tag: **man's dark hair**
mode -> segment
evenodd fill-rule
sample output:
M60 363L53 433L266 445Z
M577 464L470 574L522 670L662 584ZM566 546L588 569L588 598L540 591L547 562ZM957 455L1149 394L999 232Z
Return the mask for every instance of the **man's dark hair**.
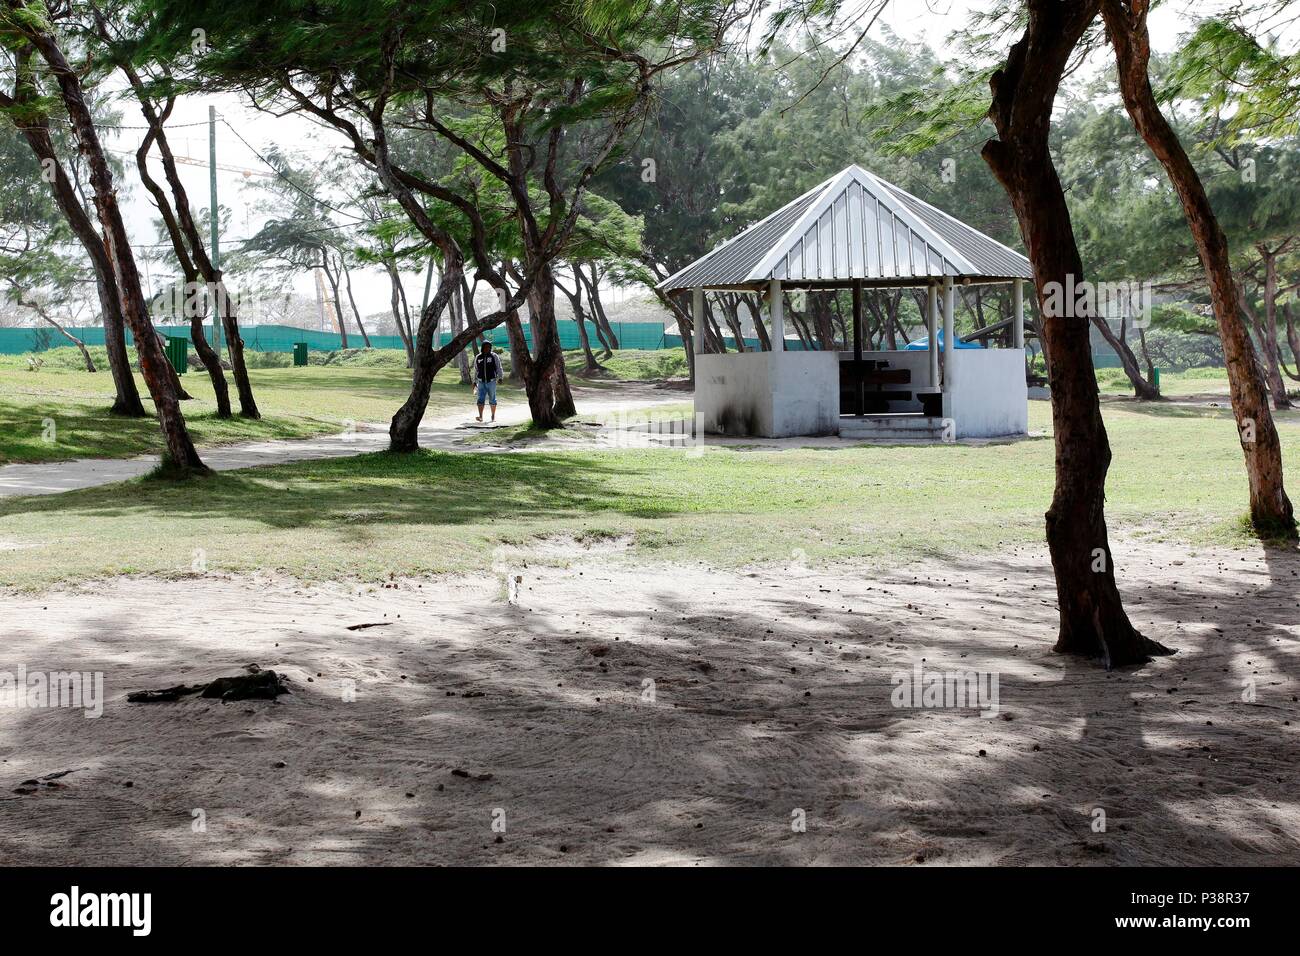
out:
M481 354L485 354L489 353L492 349L492 342L485 341L482 345Z

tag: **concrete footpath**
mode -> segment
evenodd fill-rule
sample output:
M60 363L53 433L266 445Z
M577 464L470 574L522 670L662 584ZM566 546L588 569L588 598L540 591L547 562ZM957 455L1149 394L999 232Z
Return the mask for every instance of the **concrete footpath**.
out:
M214 470L221 471L348 456L384 450L388 445L387 424L365 423L348 433L293 440L269 440L199 449L204 462ZM158 454L122 459L78 459L60 462L0 465L0 497L52 494L118 482L146 474L160 463ZM667 391L636 384L622 389L574 389L575 399L583 418L617 411L690 401L690 392ZM475 412L472 405L469 410L425 419L420 428L420 447L448 451L489 450L480 445L463 445L458 442L473 429L483 428L474 419ZM530 415L526 403L499 408L496 425L513 425L526 421Z

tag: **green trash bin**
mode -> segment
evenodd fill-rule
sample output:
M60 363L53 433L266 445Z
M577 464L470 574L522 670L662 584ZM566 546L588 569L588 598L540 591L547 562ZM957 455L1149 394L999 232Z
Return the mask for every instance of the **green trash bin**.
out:
M1158 392L1160 390L1161 376L1161 371L1160 367L1153 367L1153 385Z
M293 352L293 365L297 367L304 367L308 365L308 344L305 342L294 343Z
M167 335L165 339L166 343L166 356L178 375L184 375L188 369L188 350L189 340L184 337Z

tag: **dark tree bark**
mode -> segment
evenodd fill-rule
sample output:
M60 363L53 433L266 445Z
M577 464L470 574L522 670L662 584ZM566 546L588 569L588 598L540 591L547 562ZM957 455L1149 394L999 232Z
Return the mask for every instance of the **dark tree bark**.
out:
M450 346L434 351L433 344L441 312L448 304L454 288L459 285L463 267L457 251L444 262L444 267L435 295L422 312L415 343L415 364L412 376L412 389L407 399L395 415L390 425L390 450L397 452L412 452L418 449L418 428L427 405L433 381L437 373L456 352L448 352ZM453 336L452 343L458 338Z
M345 350L349 347L346 321L342 306L339 285L339 278L331 267L327 250L322 250L322 268L330 288L332 306L335 312L337 326L340 336L340 348Z
M1300 334L1297 330L1296 322L1291 303L1283 303L1282 310L1285 322L1286 335L1293 362L1297 365L1297 375L1287 370L1287 375L1295 380L1300 381Z
M1278 292L1278 278L1277 263L1278 257L1290 243L1289 239L1276 249L1271 249L1264 243L1257 243L1256 248L1264 268L1263 299L1263 315L1257 335L1261 345L1261 350L1274 409L1281 410L1292 408L1292 404L1287 394L1286 385L1281 369L1281 355L1278 337L1277 306Z
M720 302L726 323L736 345L736 352L741 353L748 351L739 317L739 295L731 293L725 293L720 296Z
M345 280L347 296L355 318L356 324L365 344L365 348L369 350L372 346L367 331L364 326L363 320L355 301L350 275L350 269L341 255L340 264Z
M92 373L98 372L91 356L83 340L72 334L50 314L48 310L36 298L28 296L22 288L15 286L16 304L28 308L37 313L40 318L55 329L60 335L72 343L80 352L87 372Z
M153 197L167 232L185 283L182 297L183 309L189 312L191 339L198 358L208 374L214 392L218 418L230 418L232 414L228 387L219 357L206 338L203 313L193 306L191 292L199 280L199 272L192 259L180 223L168 197L149 171L147 157L174 105L174 101L168 100L160 113L155 113L150 102L142 97L141 103L148 103L145 114L151 125L136 153L137 167L142 183ZM142 84L136 94L143 96Z
M1101 9L1116 56L1121 93L1129 116L1156 158L1161 162L1180 200L1207 279L1228 370L1232 404L1245 459L1249 488L1250 512L1253 525L1262 535L1296 537L1294 508L1285 490L1280 442L1268 404L1264 383L1259 376L1249 332L1237 314L1239 298L1232 273L1228 242L1216 218L1202 182L1176 134L1160 110L1149 79L1150 45L1147 24L1148 0L1101 0Z
M478 321L474 299L478 283L477 277L472 287L462 275L459 299L461 304L464 321L464 328L476 325ZM459 369L461 385L471 385L473 381L470 370L469 349L462 349L457 355L456 361ZM481 342L477 339L473 339L473 347L481 350Z
M104 244L116 284L124 318L131 327L143 375L155 405L166 448L163 458L164 469L179 477L206 470L189 435L179 403L178 392L172 381L175 375L160 346L148 313L128 235L120 211L111 172L77 73L68 62L56 39L31 21L23 21L22 32L43 58L56 80L75 138L89 170L95 205L104 237Z
M193 219L190 202L164 127L174 107L174 98L167 99L160 111L151 98L139 73L128 60L120 60L119 65L127 78L150 128L136 156L142 179L158 207L187 283L196 284L200 278L204 281L209 302L225 336L231 369L240 403L240 416L249 419L260 419L261 415L254 396L246 365L243 342L236 307L225 284L222 272L214 266L201 232ZM197 327L191 322L191 336L200 360L208 372L218 399L219 413L223 404L229 415L229 396L218 354L205 340L201 322ZM162 168L174 202L169 202L167 196L150 176L147 167L148 152L155 141L158 146ZM95 10L97 26L102 39L111 46L109 30L102 16Z
M743 303L750 315L751 322L755 330L759 350L766 351L771 351L771 341L766 326L761 317L761 311L758 296L744 293L739 296L739 302Z
M1116 336L1105 317L1093 315L1092 320L1095 327L1102 333L1103 337L1119 357L1122 367L1134 390L1135 397L1141 400L1157 400L1161 397L1158 389L1142 375L1136 357L1122 335Z
M52 172L51 190L56 203L78 241L86 252L95 271L98 297L100 302L108 361L115 388L115 399L110 412L126 417L147 417L134 376L125 339L125 323L112 269L103 240L82 204L74 186L57 154L46 119L34 118L20 129L29 146L45 168ZM0 92L0 107L8 108L32 98L36 91L24 77L28 57L20 57L15 98Z
M1101 659L1106 667L1140 663L1170 650L1140 634L1128 620L1117 588L1104 514L1105 479L1111 458L1091 357L1088 317L1050 316L1043 325L1053 353L1051 392L1056 452L1056 481L1053 499L1046 516L1046 535L1056 580L1059 612L1058 652ZM1028 0L1028 23L1023 37L1013 45L1005 64L991 76L992 104L989 113L999 136L985 144L982 154L1011 200L1033 268L1041 312L1049 283L1066 284L1067 276L1083 281L1082 265L1062 187L1050 155L1048 142L1053 106L1061 78L1084 31L1096 16L1098 0Z
M228 387L220 359L207 340L203 313L196 312L190 316L191 341L195 348L196 354L207 373L213 387L217 408L218 418L230 418L232 414Z
M390 281L390 306L395 326L402 341L407 355L407 368L411 370L414 366L414 345L410 334L403 320L403 307L400 278L395 263L389 259L384 260L385 269Z
M620 340L608 319L599 290L599 273L596 265L593 261L589 264L590 272L590 277L587 282L588 301L591 303L594 320L601 331L602 340L606 342L610 354L605 357L612 357L613 350L621 348Z
M583 285L580 279L575 277L574 286L572 290L562 284L556 279L555 284L566 296L570 302L579 335L580 343L584 356L584 371L588 373L594 373L602 371L602 367L592 351L586 325L586 317L582 302ZM576 274L578 267L575 263L573 267Z

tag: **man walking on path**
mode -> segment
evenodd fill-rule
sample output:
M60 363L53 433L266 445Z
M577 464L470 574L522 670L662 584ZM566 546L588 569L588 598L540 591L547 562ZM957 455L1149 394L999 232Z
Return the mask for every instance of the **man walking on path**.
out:
M485 401L491 404L491 420L495 421L497 402L496 390L498 381L502 378L502 366L500 358L493 350L491 342L485 341L480 352L475 361L475 379L477 386L477 402L478 414L476 421L482 422Z

